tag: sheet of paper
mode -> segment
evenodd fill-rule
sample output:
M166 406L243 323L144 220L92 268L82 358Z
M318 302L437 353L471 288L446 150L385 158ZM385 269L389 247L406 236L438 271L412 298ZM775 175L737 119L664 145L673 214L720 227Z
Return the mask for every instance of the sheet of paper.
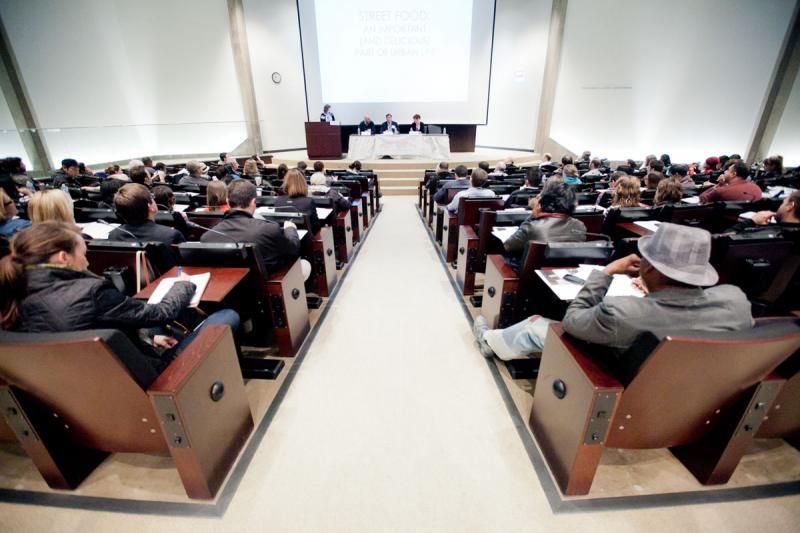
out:
M187 210L190 206L191 205L185 204L176 204L173 206L173 210L179 212L183 212Z
M753 218L756 214L756 212L752 211L747 211L749 212L744 212L738 215L738 218L743 219L750 220L754 219ZM776 221L775 217L771 217L770 221L768 222L772 223L776 223Z
M565 280L564 277L567 273L586 281L593 270L601 270L605 267L598 265L589 265L581 264L578 268L560 269L536 270L537 275L543 280L559 299L566 301L572 301L584 286ZM608 296L629 296L642 297L645 295L641 291L635 288L630 277L618 274L613 277L612 282L606 294Z
M327 219L327 218L333 211L333 209L329 208L323 208L317 207L316 210L318 218L321 220Z
M199 274L189 276L190 280L196 287L195 291L190 303L190 307L196 307L199 303L202 295L210 279L210 272ZM181 279L177 277L162 279L148 300L148 304L159 304L175 283Z
M297 229L297 232L300 240L302 240L308 232L308 230L302 229Z
M700 202L700 197L698 196L692 196L690 197L685 197L681 199L681 202L689 204L699 204Z
M507 201L510 196L510 194L503 194L505 195L501 195L500 197L503 201Z
M503 243L504 243L520 228L513 226L497 226L492 228L492 234L496 237Z
M656 232L661 223L660 221L644 220L646 221L637 221L633 223L638 226L651 231Z
M91 222L89 223L81 223L77 224L85 234L90 236L94 239L99 239L103 240L108 239L108 236L112 230L120 225L115 223L111 224L103 224L96 222Z
M582 213L601 212L605 212L605 208L601 206L593 205L578 205L575 209L575 213Z
M767 186L767 194L770 198L777 199L791 194L798 189L782 186Z

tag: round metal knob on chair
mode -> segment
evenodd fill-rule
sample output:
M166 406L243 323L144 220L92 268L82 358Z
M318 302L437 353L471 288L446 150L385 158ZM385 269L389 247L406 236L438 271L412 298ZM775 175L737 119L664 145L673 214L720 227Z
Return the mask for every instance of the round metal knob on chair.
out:
M460 247L459 250L459 254L463 255L465 253L465 249L464 247Z
M351 231L351 227L347 226L346 227L346 232L350 232Z
M443 230L446 231L447 231L448 227L447 226L443 226Z
M490 287L487 289L487 293L489 297L494 297L496 293L496 289L494 287Z
M291 295L293 299L298 299L300 295L300 293L299 289L295 288L291 290Z
M331 249L327 249L326 253L329 257L330 256L333 254L333 250Z
M566 395L567 389L566 385L564 381L560 379L556 379L553 383L553 392L555 396L559 399L563 399Z
M225 390L224 383L217 381L211 387L210 392L210 396L212 401L216 402L220 400L224 395Z

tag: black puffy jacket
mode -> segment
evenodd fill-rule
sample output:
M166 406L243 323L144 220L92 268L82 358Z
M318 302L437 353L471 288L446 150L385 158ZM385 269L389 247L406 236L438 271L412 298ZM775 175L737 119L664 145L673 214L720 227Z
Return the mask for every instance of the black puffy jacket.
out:
M181 311L188 306L194 291L194 285L189 282L177 282L159 304L151 305L143 300L137 300L126 296L115 288L112 283L87 271L82 272L51 265L38 265L27 272L27 295L20 303L20 316L13 329L26 332L62 332L106 328L122 330L135 344L159 373L170 363L170 356L163 358L152 346L141 339L139 329L165 325L176 319Z

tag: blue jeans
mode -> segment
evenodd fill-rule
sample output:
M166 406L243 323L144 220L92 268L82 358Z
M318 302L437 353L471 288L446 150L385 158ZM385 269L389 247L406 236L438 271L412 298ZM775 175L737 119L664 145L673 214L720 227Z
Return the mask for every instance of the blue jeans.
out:
M170 350L174 357L181 353L207 325L217 324L229 325L234 335L240 324L240 318L237 312L231 309L223 309L213 313L196 328L182 339L181 341Z

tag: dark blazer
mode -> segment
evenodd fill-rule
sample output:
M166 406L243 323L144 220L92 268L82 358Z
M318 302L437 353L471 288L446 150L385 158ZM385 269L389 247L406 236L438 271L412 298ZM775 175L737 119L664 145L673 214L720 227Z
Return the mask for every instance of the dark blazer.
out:
M419 131L423 133L428 133L428 127L422 122L420 122L420 125L418 130L416 126L416 125L413 121L410 126L410 131Z
M448 195L447 190L452 189L468 189L470 181L468 177L464 179L458 179L447 181L441 184L434 196L434 201L438 204L443 205L448 203L447 201Z
M327 117L325 112L324 112L320 114L320 122L327 122ZM331 115L331 120L333 121L337 120L335 118L335 116L332 112Z
M391 126L394 126L396 132L399 133L399 126L397 122L393 120L390 125L388 122L384 121L381 125L380 129L380 133L382 133L390 129Z
M361 121L358 126L358 132L360 133L366 130L371 130L369 131L374 134L376 126L374 122L370 122L368 125L365 121Z
M224 219L212 228L227 235L237 242L242 243L252 243L258 251L268 272L284 266L295 260L300 254L300 240L296 230L292 228L282 229L276 222L254 218L249 212L238 209L234 209L225 214ZM205 232L201 238L201 242L231 242L231 240L213 232Z
M504 244L504 248L509 254L518 255L522 253L526 243L533 240L543 242L580 242L586 240L586 229L583 222L568 216L541 216L537 218L532 217L522 223L520 227Z
M160 242L169 245L185 242L184 235L174 228L158 224L149 220L143 224L138 225L124 224L119 227L135 235L142 242ZM109 233L109 240L135 242L132 236L116 228Z
M120 329L137 347L147 362L159 374L171 361L170 351L161 356L151 345L140 340L139 329L162 326L178 318L181 311L187 307L194 293L194 285L187 281L176 282L159 304L149 304L145 301L128 297L118 291L110 281L86 271L80 272L65 268L40 266L26 272L27 294L20 304L20 317L13 329L26 332L64 332L103 328Z
M283 195L276 198L274 205L276 208L283 207L294 207L301 213L309 215L311 227L307 229L314 235L319 232L321 225L316 212L316 205L311 197L307 196L297 196L291 197L287 195Z

